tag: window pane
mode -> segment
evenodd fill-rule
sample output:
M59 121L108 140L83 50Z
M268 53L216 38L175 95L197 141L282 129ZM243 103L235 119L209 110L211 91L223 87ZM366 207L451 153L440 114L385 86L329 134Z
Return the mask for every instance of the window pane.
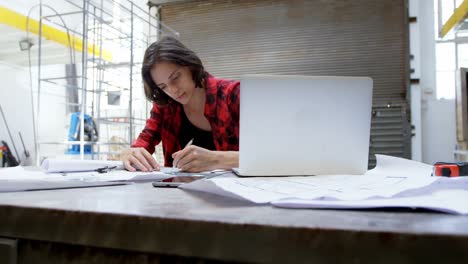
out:
M437 99L443 99L441 98L450 99L454 99L455 97L455 75L454 71L442 71L436 73L437 84L436 91Z
M455 9L455 1L453 0L434 0L434 22L435 38L436 40L440 40L441 38L439 38L439 34L443 26L453 13ZM443 37L444 40L450 40L454 39L455 36L453 28ZM440 22L441 24L439 29L439 16L440 18ZM460 4L456 3L456 7ZM439 7L442 8L439 11ZM440 3L440 7L439 5L439 1Z
M452 42L448 43L437 43L436 46L436 71L454 71L455 69L455 44Z
M442 21L444 25L446 22L450 17L453 13L455 9L454 2L455 1L449 0L450 1L444 0L442 0Z
M459 67L468 67L468 44L459 44L458 47L458 63Z

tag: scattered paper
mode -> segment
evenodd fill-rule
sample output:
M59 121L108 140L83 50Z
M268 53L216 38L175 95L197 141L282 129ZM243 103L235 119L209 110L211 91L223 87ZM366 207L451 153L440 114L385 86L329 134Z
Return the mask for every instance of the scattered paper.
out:
M308 200L291 198L271 202L275 206L289 208L304 208L327 209L358 209L381 208L414 208L427 209L454 214L468 214L468 206L466 202L468 199L468 190L439 190L432 193L419 196L410 197L379 199L373 199L357 201L344 201Z
M108 186L123 185L130 184L130 182L97 182L75 181L56 181L34 180L0 180L0 193L7 192L33 191L43 190L66 189L73 188L96 187Z
M147 172L131 172L124 170L114 170L104 173L100 173L96 171L82 172L52 173L46 173L42 171L31 168L26 169L20 166L15 167L0 169L0 180L33 180L56 181L73 181L80 180L78 181L96 182L119 181L153 181L165 179L174 176L159 171Z
M179 168L167 167L162 167L161 166L160 171L164 173L171 174L177 173L181 171Z
M377 165L375 169L369 171L364 175L328 175L295 177L258 177L240 178L231 173L221 172L200 173L207 178L182 185L180 188L211 193L236 199L246 200L259 204L271 204L278 207L297 208L361 209L366 208L398 207L407 208L422 208L455 214L468 214L468 177L451 178L439 177L431 177L432 166L409 160L381 155L377 155ZM131 172L123 170L113 170L107 173L99 173L95 171L72 173L46 173L42 171L27 169L19 166L11 168L0 169L0 192L29 190L86 187L119 184L135 181L155 181L174 176L174 172L171 168L150 172ZM47 169L63 170L63 164L59 163L51 167L49 162ZM94 168L90 165L87 169Z
M409 176L413 178L417 177L421 177L425 178L431 176L433 166L419 162L415 161L392 156L382 155L377 154L376 157L377 162L377 166L373 169L366 172L366 175L374 175L397 176Z
M19 166L15 167L0 169L0 192L24 191L37 190L43 190L69 188L120 185L135 182L145 182L162 180L173 176L158 171L150 172L131 172L123 170L113 170L106 173L101 173L94 171L87 172L63 173L46 173L40 170L32 168L26 168Z
M92 160L77 160L55 159L45 159L42 164L41 167L44 171L49 173L66 172L79 172L94 171L100 169L106 168L119 169L124 169L122 161L114 161Z
M241 197L246 200L260 204L287 198L314 199L362 200L374 197L390 197L396 194L411 189L425 187L438 179L432 177L422 178L415 178L399 176L379 176L357 175L330 175L294 177L268 177L240 178L231 174L232 175L197 181L181 186L182 189L201 191L208 191L208 186L210 186L209 190L213 193L213 186L217 186L216 194L221 195Z
M9 167L0 169L0 180L35 180L43 178L46 176L42 171L38 170L25 170L24 167L20 166L15 166L17 167Z
M432 166L414 161L382 155L377 155L377 165L375 169L369 171L364 175L330 175L295 177L261 177L239 178L233 174L220 176L215 178L199 180L179 187L188 190L192 190L212 193L233 198L246 200L259 204L271 203L276 206L294 208L326 208L341 209L364 208L395 207L424 208L443 212L461 214L468 214L468 186L468 177L461 177L456 179L440 177L431 177Z

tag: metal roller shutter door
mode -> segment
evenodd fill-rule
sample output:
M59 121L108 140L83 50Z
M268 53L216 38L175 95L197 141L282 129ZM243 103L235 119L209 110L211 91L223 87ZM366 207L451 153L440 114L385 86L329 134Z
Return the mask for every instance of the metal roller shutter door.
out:
M371 76L374 81L374 108L381 105L406 105L409 73L407 0L360 0L354 1L332 0L323 1L319 0L301 1L270 0L248 1L187 1L164 5L160 10L161 20L180 33L180 39L201 57L208 71L218 77L236 79L243 74L252 73L357 76ZM402 119L399 124L400 141L391 141L379 148L379 152L410 158L409 133L409 121ZM374 140L381 135L374 128L371 133ZM403 115L410 110L405 106ZM401 148L397 153L394 148ZM384 114L379 120L386 118Z

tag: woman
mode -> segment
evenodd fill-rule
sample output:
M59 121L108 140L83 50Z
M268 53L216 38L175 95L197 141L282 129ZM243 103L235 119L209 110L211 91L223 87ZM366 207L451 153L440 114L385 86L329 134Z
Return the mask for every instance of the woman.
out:
M156 145L162 142L164 152L165 166L174 166L188 172L197 172L218 169L230 169L238 166L239 126L239 82L215 78L205 71L200 58L193 52L176 39L172 37L165 37L149 46L145 53L142 69L145 95L153 104L150 117L147 121L144 129L130 148L123 151L121 157L126 169L130 171L140 170L145 171L160 170L159 166L152 156Z

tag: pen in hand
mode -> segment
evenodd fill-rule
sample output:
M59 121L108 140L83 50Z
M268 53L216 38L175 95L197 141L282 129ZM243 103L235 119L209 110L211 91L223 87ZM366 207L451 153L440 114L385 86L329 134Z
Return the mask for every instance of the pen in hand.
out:
M185 146L183 149L184 149L190 146L193 142L194 138L192 138ZM175 162L173 164L173 168L177 168L177 166Z

